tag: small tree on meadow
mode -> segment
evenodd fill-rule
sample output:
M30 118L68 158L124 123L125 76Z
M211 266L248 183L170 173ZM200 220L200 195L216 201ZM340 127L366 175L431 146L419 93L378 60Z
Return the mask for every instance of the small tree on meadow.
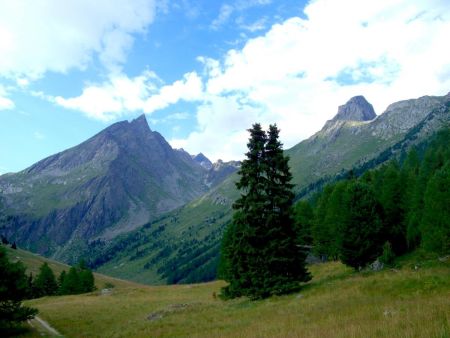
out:
M52 270L48 265L49 264L45 262L41 265L40 270L33 283L35 292L35 296L39 297L44 296L48 296L55 295L58 290L58 285L54 274Z

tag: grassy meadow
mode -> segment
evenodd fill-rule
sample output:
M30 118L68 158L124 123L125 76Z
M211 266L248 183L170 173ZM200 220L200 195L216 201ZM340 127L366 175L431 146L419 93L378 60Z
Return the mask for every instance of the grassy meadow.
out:
M388 269L378 272L355 272L338 262L333 262L309 266L314 278L297 294L275 297L260 301L250 301L246 299L223 301L216 297L224 283L220 281L202 284L166 286L148 286L112 279L106 276L96 275L99 291L84 295L47 297L26 301L27 305L39 308L39 316L67 337L313 337L450 337L450 258L439 258L416 253L400 260L395 269ZM105 282L116 284L111 294L102 294L100 289ZM34 255L28 253L22 258L25 264L31 263ZM32 331L22 337L38 337L37 331Z

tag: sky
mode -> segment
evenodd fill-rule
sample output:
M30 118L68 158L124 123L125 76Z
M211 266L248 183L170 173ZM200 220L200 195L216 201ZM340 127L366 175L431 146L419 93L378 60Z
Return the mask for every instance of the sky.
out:
M250 0L170 0L38 0L1 0L0 5L0 174L19 171L48 156L79 144L114 122L133 119L144 113L151 129L160 132L174 148L182 148L192 154L202 152L212 160L243 159L250 126L257 121L266 126L275 122L281 130L280 137L286 149L317 132L326 121L335 115L338 107L355 95L364 95L380 115L391 102L427 95L444 95L450 91L450 5L448 0L326 0L304 1Z

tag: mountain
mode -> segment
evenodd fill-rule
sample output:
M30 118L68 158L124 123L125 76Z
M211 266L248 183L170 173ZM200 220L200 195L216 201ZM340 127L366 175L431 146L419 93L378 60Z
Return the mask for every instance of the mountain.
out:
M353 168L371 168L401 154L412 146L424 141L441 128L450 125L450 94L440 97L425 96L417 99L398 102L389 106L383 114L376 116L370 104L362 96L351 99L338 109L337 115L318 132L285 152L291 157L290 162L298 197L319 188L325 183L332 180ZM222 234L232 215L232 204L239 194L234 185L238 175L234 173L201 197L122 237L118 237L110 243L98 242L93 249L90 263L102 273L146 283L181 283L211 280L215 277Z
M200 164L203 167L208 170L212 168L213 166L213 164L203 153L199 153L198 155L192 156L193 160Z
M0 232L31 250L67 262L73 262L88 251L89 243L96 239L109 240L120 234L135 229L169 211L181 206L205 193L209 189L208 178L212 169L207 169L195 160L186 152L173 150L160 134L150 129L144 115L130 122L126 121L115 123L88 140L75 147L49 157L18 173L0 176Z
M402 101L389 105L385 112L376 117L371 105L361 96L354 97L344 105L339 107L338 112L332 120L327 121L321 130L306 140L301 142L285 152L291 157L290 165L292 169L296 186L298 192L316 182L363 164L374 159L386 150L398 143L404 143L401 149L406 150L412 143L418 142L444 126L449 122L448 106L450 99L450 93L444 96L426 96L415 99ZM409 141L404 138L415 138Z

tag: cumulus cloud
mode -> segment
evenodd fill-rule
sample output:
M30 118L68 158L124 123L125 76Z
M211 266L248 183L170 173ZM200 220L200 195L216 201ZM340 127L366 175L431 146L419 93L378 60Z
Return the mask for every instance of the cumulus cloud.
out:
M80 96L70 98L66 98L59 96L49 100L65 108L77 110L82 112L91 118L106 121L110 121L118 118L130 112L142 111L146 113L151 113L157 110L162 109L181 100L188 101L193 101L198 100L202 97L203 87L201 78L194 72L185 74L183 78L169 85L161 85L162 82L155 73L147 71L134 78L130 78L124 74L114 74L105 83L89 85L84 88Z
M64 73L74 68L84 69L96 56L109 71L118 71L133 41L133 34L145 32L147 27L153 20L155 11L154 0L115 1L113 6L109 0L85 0L69 1L47 0L38 1L30 0L0 1L0 76L13 79L19 78L26 79L33 79L43 76L47 71Z
M264 124L276 122L281 129L281 137L286 147L292 146L321 128L324 122L335 114L338 106L354 95L364 95L374 106L379 115L389 103L426 94L442 95L450 91L450 52L447 41L450 34L450 8L445 0L422 1L418 0L375 1L347 0L341 1L317 0L309 3L304 10L305 18L294 17L273 26L265 35L249 40L242 49L231 49L220 61L203 57L198 60L203 62L206 75L204 101L197 111L198 128L185 139L171 141L175 145L180 145L192 153L203 151L214 160L220 157L226 159L241 158L245 150L246 129L256 120ZM229 146L238 139L234 148Z

